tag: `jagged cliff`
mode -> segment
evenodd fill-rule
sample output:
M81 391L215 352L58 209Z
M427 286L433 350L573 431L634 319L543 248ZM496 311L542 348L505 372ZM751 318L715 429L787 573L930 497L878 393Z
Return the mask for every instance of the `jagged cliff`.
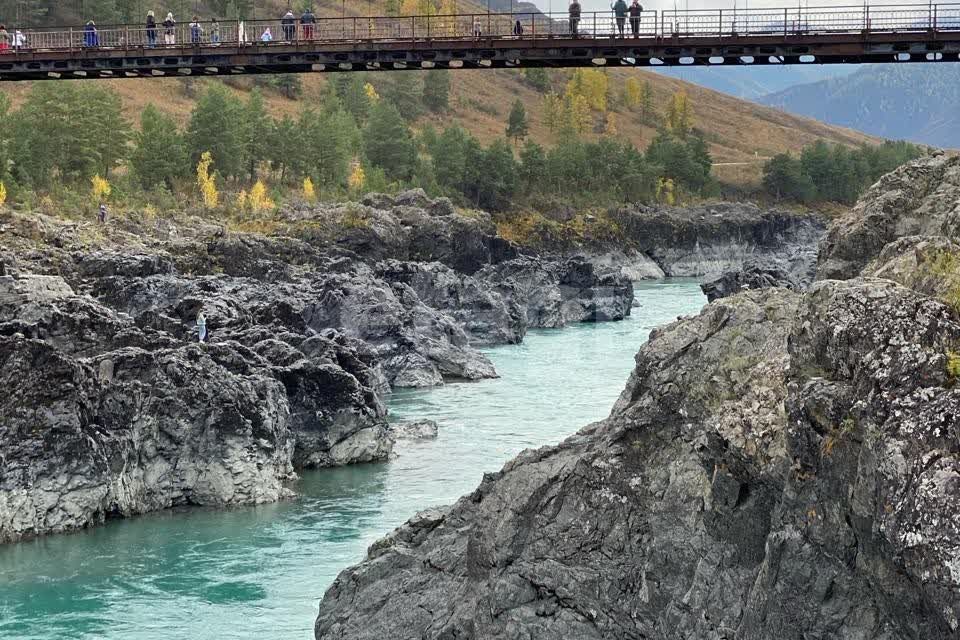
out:
M621 319L630 313L634 293L629 279L582 259L543 259L522 255L496 236L487 214L460 215L446 200L429 200L419 191L392 196L370 196L361 204L285 210L286 228L271 236L231 232L197 219L155 223L127 218L102 226L7 212L0 219L0 382L8 391L0 400L0 542L77 528L178 505L222 505L270 502L292 494L286 487L297 469L385 460L394 443L386 424L385 394L393 387L427 386L496 376L496 370L476 345L519 342L529 327L560 327L572 322ZM206 317L209 341L200 345L194 324L200 312Z
M656 330L637 356L637 365L611 415L557 445L523 453L453 506L423 512L370 548L366 561L342 573L324 596L316 626L317 639L680 638L714 639L821 638L901 639L960 638L960 391L956 387L960 333L957 309L938 298L955 290L957 249L954 213L960 202L960 159L940 157L922 159L882 179L852 212L833 226L820 251L818 280L806 294L777 288L742 293L711 303L698 315Z

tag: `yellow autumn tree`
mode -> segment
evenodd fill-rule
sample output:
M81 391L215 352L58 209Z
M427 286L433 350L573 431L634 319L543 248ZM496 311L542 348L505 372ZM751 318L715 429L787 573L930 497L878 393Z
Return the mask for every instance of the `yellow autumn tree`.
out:
M248 199L250 209L254 212L264 212L275 208L275 204L269 196L265 185L262 180L258 179L251 189Z
M108 198L112 191L111 186L107 180L98 175L94 175L91 179L91 196L94 202L99 202Z
M686 136L693 128L693 119L692 106L688 97L685 92L679 91L673 95L667 112L666 121L666 125L669 130L676 135L682 137Z
M673 180L670 178L659 178L656 191L656 198L658 202L669 205L674 205L676 201L675 186Z
M5 186L1 180L0 183L0 207L4 206L7 198L7 191Z
M360 192L364 187L366 180L366 175L360 163L355 163L352 171L348 179L348 184L351 190L356 193Z
M204 206L208 209L215 209L219 204L219 193L216 187L215 179L210 173L210 168L213 162L211 153L208 151L202 154L196 170L197 176L197 184L200 191Z
M551 133L557 133L563 128L564 122L564 104L562 99L555 93L551 92L543 97L542 104L543 123Z
M565 128L571 129L577 133L582 134L590 128L591 115L589 102L585 96L579 95L568 96L565 102Z
M305 200L312 203L316 201L316 193L314 185L311 178L308 176L303 179L303 196Z
M608 106L607 96L608 92L608 77L606 73L597 69L576 69L566 87L566 95L571 96L581 96L585 98L590 108L598 111L605 112Z
M623 96L623 103L628 109L632 109L640 104L642 96L642 87L638 79L634 78L628 78L624 85Z
M238 193L236 197L236 206L239 211L244 211L247 209L249 197L247 192L245 189L241 189Z
M617 135L618 131L616 123L616 118L614 114L608 112L605 116L603 135L605 136L612 137Z
M376 104L381 99L375 88L372 84L368 82L364 86L364 91L366 96L371 104Z

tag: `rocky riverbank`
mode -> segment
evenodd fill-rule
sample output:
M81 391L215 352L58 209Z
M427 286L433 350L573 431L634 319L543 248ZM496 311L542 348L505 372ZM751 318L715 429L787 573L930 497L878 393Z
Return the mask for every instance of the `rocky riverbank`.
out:
M555 446L525 452L453 506L425 511L370 548L367 561L341 574L325 595L316 624L317 640L384 638L744 638L960 638L960 355L960 240L956 218L960 199L960 159L941 156L918 161L882 179L850 214L834 224L819 250L818 279L806 294L778 288L744 292L717 300L697 315L658 329L637 355L637 365L611 415Z
M619 320L629 315L634 295L630 279L581 258L540 259L498 238L487 214L458 212L445 200L429 200L417 191L394 196L368 196L361 204L284 210L268 235L233 231L197 218L158 220L135 216L119 218L104 226L24 213L0 213L0 379L9 391L0 401L0 542L85 527L107 520L182 505L233 505L273 501L292 495L287 487L298 469L385 460L394 444L386 422L385 396L392 388L430 386L495 377L496 371L477 346L519 342L530 327L561 327L573 322ZM204 314L209 340L199 344L196 319Z

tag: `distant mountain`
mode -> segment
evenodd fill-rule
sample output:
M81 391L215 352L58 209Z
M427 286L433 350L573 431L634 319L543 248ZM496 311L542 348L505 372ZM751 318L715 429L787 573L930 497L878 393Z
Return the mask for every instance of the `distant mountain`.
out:
M832 124L856 129L882 137L907 140L944 147L960 147L960 64L914 64L866 66L849 76L794 87L763 98L761 102L793 113L807 116Z
M748 66L720 66L674 67L657 70L663 74L738 97L753 100L797 86L850 75L856 71L857 67L852 65L767 66Z

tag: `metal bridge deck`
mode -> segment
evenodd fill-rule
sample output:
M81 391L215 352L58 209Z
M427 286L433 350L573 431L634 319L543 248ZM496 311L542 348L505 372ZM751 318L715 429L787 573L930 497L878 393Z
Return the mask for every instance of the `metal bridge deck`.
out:
M541 67L610 67L699 65L754 65L933 62L960 61L960 4L927 4L738 10L731 9L647 12L638 21L624 20L622 37L617 20L609 13L584 13L574 26L566 14L529 13L399 17L321 18L313 25L283 24L278 20L199 24L200 30L183 23L168 31L160 24L154 34L139 25L97 27L95 33L83 27L25 30L17 37L14 26L8 26L11 42L20 44L0 52L0 81L51 79L102 79L107 78L430 69L475 69Z

